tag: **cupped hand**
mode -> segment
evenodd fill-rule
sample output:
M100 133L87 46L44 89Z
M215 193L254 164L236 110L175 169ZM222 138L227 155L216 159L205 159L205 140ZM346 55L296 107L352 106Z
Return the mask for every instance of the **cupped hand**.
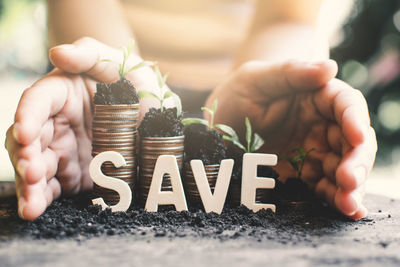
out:
M45 77L37 82L31 87L25 90L20 100L15 116L15 123L7 130L6 147L15 170L19 216L25 219L33 220L42 214L50 203L61 194L73 194L92 188L92 182L88 173L88 168L91 158L91 127L93 99L96 88L96 82L113 82L119 78L117 64L109 62L102 62L101 59L107 59L117 63L122 62L122 55L121 51L108 47L90 38L83 38L70 45L61 45L50 50L49 55L51 61L56 68ZM158 86L156 78L152 70L148 68L142 68L126 75L138 89L157 90ZM129 62L132 66L142 60L137 56L131 56ZM147 106L141 105L141 109Z
M218 99L218 111L215 117L216 122L230 125L243 134L244 130L244 117L249 117L255 131L262 135L266 142L262 150L267 153L274 153L280 156L293 155L293 149L302 148L307 151L314 148L306 160L301 178L314 190L316 194L349 218L358 219L366 216L367 210L362 203L366 179L373 165L377 148L375 133L371 127L366 101L359 90L354 89L344 82L334 78L337 72L337 64L331 60L317 62L297 62L273 63L253 61L243 65L218 87L214 91L209 98L206 105L210 107L214 99ZM276 167L282 178L297 177L291 166L286 161L279 161Z

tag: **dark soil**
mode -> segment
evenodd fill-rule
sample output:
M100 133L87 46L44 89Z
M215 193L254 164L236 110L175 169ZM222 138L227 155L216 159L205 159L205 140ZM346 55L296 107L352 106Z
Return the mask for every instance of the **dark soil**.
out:
M90 195L82 195L71 198L65 198L55 201L42 216L32 222L24 221L18 218L16 210L16 198L0 199L10 204L7 211L9 216L0 221L0 236L29 237L44 239L86 238L103 235L138 235L153 234L155 238L165 236L172 237L197 236L205 238L234 239L245 236L259 240L263 239L274 240L282 244L311 241L311 236L332 231L337 231L350 221L334 211L315 202L299 207L282 203L278 205L277 213L275 214L268 210L262 210L255 213L243 206L237 207L225 207L221 216L214 213L205 213L201 210L195 210L179 212L167 208L156 213L148 213L139 208L126 212L113 213L109 210L102 211L99 206L90 205ZM366 223L372 220L365 220Z
M172 108L164 109L162 113L160 109L151 108L145 115L138 129L140 137L167 137L182 136L184 127L182 123L181 124L182 117L177 117L177 108Z
M110 84L100 83L96 83L96 92L94 98L94 103L101 105L118 105L131 104L135 104L139 103L139 98L136 90L132 83L124 78Z
M202 160L205 165L218 164L224 159L226 158L226 149L223 141L222 136L219 132L213 129L208 131L204 125L196 124L185 127L185 161L188 162L193 159L198 159Z

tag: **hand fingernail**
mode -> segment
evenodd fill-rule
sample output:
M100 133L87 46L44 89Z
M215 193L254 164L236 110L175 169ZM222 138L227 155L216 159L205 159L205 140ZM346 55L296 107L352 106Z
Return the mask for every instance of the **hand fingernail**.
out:
M26 160L19 160L16 167L16 170L21 179L25 181L25 179L26 169L28 165Z
M361 194L357 191L355 191L351 193L351 198L353 199L354 203L354 208L355 206L354 212L353 212L350 214L347 215L354 215L358 210L360 206L361 208L362 198Z
M26 206L26 200L22 197L20 197L18 203L18 213L20 217L20 218L25 219L23 215L23 211L25 206Z
M354 177L356 181L357 187L358 187L365 182L366 176L366 171L365 167L361 166L357 167L356 167L353 173Z
M53 49L57 49L70 50L76 48L76 46L72 44L62 44L64 45L60 45L52 48Z

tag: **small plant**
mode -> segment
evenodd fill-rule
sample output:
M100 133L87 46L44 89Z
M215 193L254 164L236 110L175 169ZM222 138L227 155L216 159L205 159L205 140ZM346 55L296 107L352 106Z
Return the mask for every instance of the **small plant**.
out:
M222 124L214 124L214 119L215 115L218 105L218 101L216 98L213 103L211 109L206 107L202 107L201 109L202 111L206 111L210 115L210 119L209 121L204 119L198 118L186 118L182 120L182 125L200 124L204 125L209 129L207 130L218 129L224 132L231 132L234 130L230 127Z
M297 156L292 157L286 156L281 159L287 160L296 172L296 178L301 178L302 174L302 172L306 158L308 157L309 153L316 149L314 149L314 148L307 151L303 151L305 150L301 148L297 148L293 151L296 152L297 152Z
M223 136L224 140L230 141L231 142L246 153L252 153L256 151L260 148L261 148L264 143L263 139L259 134L255 133L253 134L251 125L250 121L248 117L247 116L245 120L246 130L246 146L241 143L238 136L234 130L230 127L225 130L221 129L227 134Z
M157 65L155 65L154 69L156 74L159 87L160 91L158 96L157 94L147 91L141 89L138 93L140 98L152 98L158 100L160 104L160 111L163 112L165 107L164 106L164 101L171 97L174 99L176 105L177 111L177 117L180 117L182 112L182 106L181 101L178 95L174 93L168 88L166 86L166 82L168 75L168 73L164 75L162 75Z
M124 46L122 47L123 55L123 59L122 63L118 64L119 65L119 69L118 71L120 79L123 79L130 72L143 67L150 66L152 66L156 63L149 61L143 61L129 68L127 64L127 62L134 48L134 44L135 44L133 40L131 40L128 44L128 46ZM100 61L103 62L109 62L116 63L111 60L108 59L104 59Z

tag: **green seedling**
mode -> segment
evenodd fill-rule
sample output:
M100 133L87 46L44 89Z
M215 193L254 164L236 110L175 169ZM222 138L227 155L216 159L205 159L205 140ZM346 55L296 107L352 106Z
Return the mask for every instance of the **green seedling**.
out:
M303 151L305 150L301 148L298 148L293 151L297 153L297 155L293 157L286 156L281 159L287 160L296 172L296 176L297 178L301 178L304 165L305 161L311 151L315 150L314 148L307 151Z
M127 60L128 62L129 57L134 49L135 42L132 39L128 44L128 46L124 46L121 48L123 52L123 59L122 63L118 64L119 66L118 72L119 74L120 79L123 79L130 72L143 67L150 66L152 66L156 63L149 61L143 61L131 67L128 67ZM104 59L99 62L109 62L116 63L111 60L107 59Z
M203 119L199 118L186 118L182 120L182 124L185 125L196 124L200 124L205 125L208 129L209 130L215 129L222 130L220 131L227 133L231 133L235 131L230 127L226 125L220 124L214 124L214 120L215 114L217 110L218 105L218 101L216 98L213 103L211 109L206 107L202 107L201 110L206 112L210 115L210 119L208 120Z
M246 146L241 143L237 134L231 127L228 127L232 130L228 131L223 131L227 134L223 136L223 139L231 142L246 153L252 153L256 151L262 147L264 143L263 139L259 134L255 133L253 134L251 125L250 121L248 117L247 116L245 120L246 132Z
M178 95L174 93L168 88L166 86L166 82L168 75L168 73L164 75L162 75L157 65L155 65L154 68L158 83L160 91L159 94L156 94L148 91L142 90L138 91L139 96L141 99L146 98L152 98L157 100L160 104L160 111L163 112L165 108L164 106L165 100L172 97L173 98L176 105L177 111L177 117L180 117L182 112L182 106L181 101Z

